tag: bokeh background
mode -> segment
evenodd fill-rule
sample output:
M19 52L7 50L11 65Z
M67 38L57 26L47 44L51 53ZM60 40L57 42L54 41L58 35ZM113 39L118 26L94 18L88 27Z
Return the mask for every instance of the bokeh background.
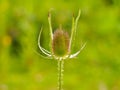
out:
M80 47L81 42L87 42L85 49L74 59L66 60L64 64L64 90L120 90L120 0L0 0L0 90L57 90L57 61L53 60L45 59L39 56L36 52L41 53L37 45L38 36L41 26L43 26L43 32L41 38L41 46L49 50L50 50L49 45L50 38L49 35L48 19L48 14L49 10L52 10L52 21L53 31L57 29L61 23L65 31L67 31L70 36L72 17L74 13L75 18L79 9L83 10L82 11L81 17L78 24L77 33L75 38L74 47L72 50L72 53L76 52Z

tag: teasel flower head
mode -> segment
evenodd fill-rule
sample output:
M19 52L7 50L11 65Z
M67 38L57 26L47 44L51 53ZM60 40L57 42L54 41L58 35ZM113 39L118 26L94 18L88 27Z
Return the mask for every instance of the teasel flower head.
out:
M68 33L63 30L61 29L63 28L60 28L56 30L53 35L52 46L52 52L54 57L57 58L62 58L60 57L65 58L69 55L70 51L69 44L70 46L70 41Z
M83 49L85 47L86 43L81 46L79 50L75 53L73 53L71 52L73 47L73 43L74 45L73 40L74 42L75 38L77 27L78 21L80 17L81 12L80 9L76 18L75 19L73 15L72 21L72 25L70 38L67 32L63 29L61 25L60 26L60 27L55 30L53 34L53 30L51 22L51 13L49 12L48 16L48 20L50 32L50 51L49 51L42 47L40 43L41 33L43 28L42 27L38 38L38 44L39 48L44 55L44 56L40 54L38 54L45 58L50 59L54 59L58 61L58 90L63 90L63 72L64 60L71 58L73 58L77 56Z
M53 34L53 30L51 22L51 13L49 12L48 16L48 20L50 32L50 49L51 51L46 50L46 49L41 46L40 41L42 29L42 27L38 38L38 44L39 48L41 51L45 56L41 55L42 56L49 59L54 59L59 60L57 59L61 60L69 58L73 58L77 56L83 49L85 47L86 43L81 46L81 48L75 53L73 54L71 53L72 49L71 51L73 44L74 39L75 41L75 36L77 28L78 21L80 17L81 11L80 9L76 18L73 16L72 21L72 26L70 38L67 32L63 29L61 25L60 26L60 27L55 30Z

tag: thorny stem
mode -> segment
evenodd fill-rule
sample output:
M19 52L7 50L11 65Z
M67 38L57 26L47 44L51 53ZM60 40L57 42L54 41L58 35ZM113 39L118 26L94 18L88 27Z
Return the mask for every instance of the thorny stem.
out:
M64 60L60 59L58 61L58 90L63 90L63 86L62 88L63 84L63 73L64 69L63 71L64 64Z

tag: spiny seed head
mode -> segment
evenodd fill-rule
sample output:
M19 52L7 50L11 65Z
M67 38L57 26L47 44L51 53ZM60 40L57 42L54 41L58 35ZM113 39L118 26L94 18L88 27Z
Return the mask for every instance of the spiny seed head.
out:
M61 29L57 29L54 33L53 35L52 48L53 55L58 58L63 57L63 58L67 56L69 53L69 37L68 33L64 31Z

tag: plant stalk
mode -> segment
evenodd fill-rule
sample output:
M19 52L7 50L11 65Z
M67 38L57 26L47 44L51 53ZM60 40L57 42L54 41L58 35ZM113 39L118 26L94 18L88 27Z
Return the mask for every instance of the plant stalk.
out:
M64 65L64 60L59 59L58 62L58 90L63 90L63 73L64 69L63 71Z

